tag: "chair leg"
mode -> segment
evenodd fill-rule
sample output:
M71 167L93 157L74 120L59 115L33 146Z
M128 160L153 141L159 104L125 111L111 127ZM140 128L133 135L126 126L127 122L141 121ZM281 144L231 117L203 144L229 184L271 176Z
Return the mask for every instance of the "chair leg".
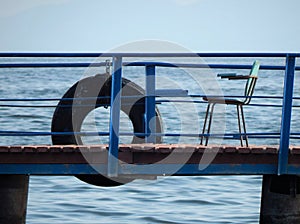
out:
M203 136L205 132L207 121L208 116L210 109L210 105L212 104L208 103L205 117L202 131L202 135L200 139L200 144L202 145L203 144L203 140L204 136Z
M202 146L204 137L203 135L205 134L207 124L208 122L207 133L206 131L207 135L205 138L206 139L205 143L205 147L206 146L208 145L209 137L212 121L215 104L216 103L208 103L208 104L205 117L202 131L202 135L200 139L200 143ZM248 147L248 137L246 134L246 127L244 114L242 105L236 105L237 107L237 115L239 132L240 138L240 142L242 147L244 146L243 141L245 140L246 147ZM244 133L242 134L242 124ZM242 118L242 123L241 120L241 116Z
M210 134L211 125L212 121L213 114L215 105L215 103L213 103L211 108L209 121L208 125L207 134L209 135ZM209 136L208 136L207 135L206 140L205 146L209 145L208 144Z
M237 111L238 125L240 137L240 141L242 148L243 146L243 137L241 131L242 133L241 128L240 114L239 105L235 105L237 106Z
M247 133L246 128L245 117L244 116L243 107L241 104L240 107L242 118L244 132L245 136L244 134L245 138L246 146L247 148L249 146L248 141L248 137L246 133Z

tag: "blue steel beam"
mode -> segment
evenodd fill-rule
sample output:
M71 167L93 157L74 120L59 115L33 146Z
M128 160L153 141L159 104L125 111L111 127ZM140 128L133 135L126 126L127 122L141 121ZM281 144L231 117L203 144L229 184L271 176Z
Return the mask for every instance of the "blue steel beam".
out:
M112 86L111 91L111 99L110 122L110 128L109 143L108 164L107 175L110 177L114 177L118 176L118 159L119 137L120 114L121 105L122 77L122 58L120 57L114 57L113 60Z
M40 175L65 175L88 174L97 174L101 173L106 174L107 172L107 165L105 164L106 165L100 164L102 165L94 164L92 166L88 164L0 164L0 174L17 174Z
M291 118L292 112L293 90L294 83L295 61L295 57L290 55L287 55L286 60L286 69L284 81L283 103L282 110L282 115L280 135L280 144L278 158L278 175L287 174L288 170L287 168L288 164L289 148L290 132Z
M254 175L271 174L275 174L277 170L275 164L230 164L210 164L207 168L203 170L199 169L199 164L157 164L145 165L123 164L120 169L120 174L127 175L164 175L224 175Z
M119 166L119 175L156 175L160 176L169 175L179 175L183 176L198 175L252 175L277 174L277 164L255 164L257 165L249 164L212 164L204 170L199 170L199 164L159 164L158 165L146 168L141 166L129 164ZM69 175L71 176L79 174L92 174L107 173L107 164L92 164L92 166L88 164L0 164L0 174L17 174L40 175ZM289 175L300 175L300 169L299 165L288 165L287 170ZM182 166L175 173L173 172L178 166Z
M275 164L212 164L203 170L199 170L199 164L160 164L144 165L124 164L119 166L119 175L156 175L160 176L169 175L184 175L188 176L193 175L253 175L276 174L277 170L277 165ZM97 174L101 173L105 174L107 171L107 164L31 164L0 164L0 174L18 174L41 175L66 175L89 174ZM300 166L290 165L288 166L289 174L299 174Z

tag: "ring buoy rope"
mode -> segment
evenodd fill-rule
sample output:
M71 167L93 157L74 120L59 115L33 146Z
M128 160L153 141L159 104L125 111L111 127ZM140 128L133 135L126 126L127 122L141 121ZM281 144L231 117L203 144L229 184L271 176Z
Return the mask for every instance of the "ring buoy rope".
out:
M111 87L112 80L110 75L106 73L107 74L100 74L82 79L69 88L58 104L53 115L51 130L53 132L80 132L85 117L93 110L99 107L107 107L110 105ZM126 98L126 103L121 103L121 110L126 113L132 123L134 133L144 133L144 125L145 103L144 91L141 87L127 79L122 78L122 96L136 96L138 97ZM111 179L101 174L97 175L76 175L77 178L87 183L99 186L117 186L131 181L134 179L122 178ZM52 141L54 145L68 145L73 144L78 145L82 145L83 143L79 135L69 134L71 135L52 135ZM156 132L158 133L162 132L162 123L160 113L156 107ZM131 143L145 143L145 137L137 136L134 135ZM156 136L156 142L161 143L161 136ZM67 98L71 98L74 100L63 100Z

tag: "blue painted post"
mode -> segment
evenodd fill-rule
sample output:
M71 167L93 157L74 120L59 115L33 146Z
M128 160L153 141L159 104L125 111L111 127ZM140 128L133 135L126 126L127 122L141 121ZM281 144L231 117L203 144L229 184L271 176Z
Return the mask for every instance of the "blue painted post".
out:
M147 144L148 143L155 143L156 138L155 133L156 133L155 104L155 66L153 65L148 65L150 66L146 66L146 81L145 85L146 87L145 108L145 132L146 136L145 136Z
M278 175L287 174L288 159L289 149L290 127L291 122L292 106L293 89L294 83L295 60L295 56L287 55L286 60L286 67L284 83L284 91L283 100L282 115L280 137L279 157L278 160Z
M108 157L108 169L107 173L108 177L117 177L118 175L118 160L119 138L119 128L120 120L121 98L122 76L122 57L116 56L117 57L113 57L113 69L112 78L111 99L110 122L109 148Z

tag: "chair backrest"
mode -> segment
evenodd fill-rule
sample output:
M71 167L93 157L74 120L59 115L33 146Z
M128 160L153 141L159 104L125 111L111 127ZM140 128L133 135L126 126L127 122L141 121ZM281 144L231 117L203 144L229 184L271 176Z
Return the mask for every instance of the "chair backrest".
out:
M259 61L255 60L253 64L249 75L249 78L246 83L245 89L245 93L244 93L246 98L245 99L244 104L249 104L251 100L251 96L253 95L256 82L258 77L258 73L260 65Z

